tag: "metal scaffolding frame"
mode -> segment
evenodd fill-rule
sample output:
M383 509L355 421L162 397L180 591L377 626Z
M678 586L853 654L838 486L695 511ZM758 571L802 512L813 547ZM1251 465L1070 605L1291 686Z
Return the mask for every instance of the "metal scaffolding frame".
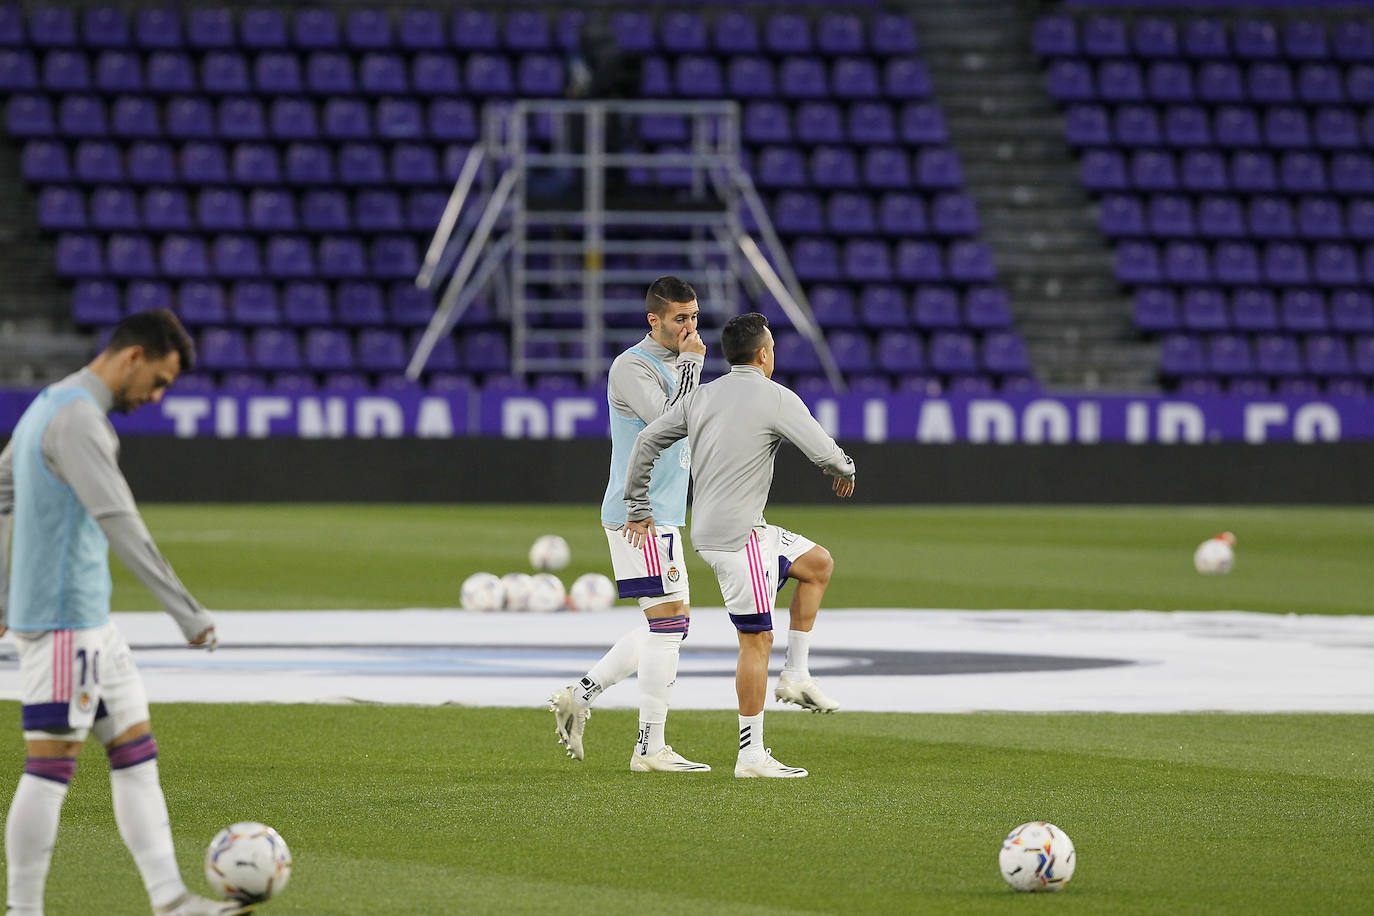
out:
M843 392L844 382L755 185L740 163L739 108L735 102L679 102L526 100L484 111L482 138L465 160L415 282L420 288L442 288L434 313L407 367L406 376L418 379L434 349L481 294L489 295L499 314L510 321L512 372L578 372L588 384L604 376L609 363L603 343L629 344L643 335L643 328L607 330L604 318L608 306L637 307L643 298L608 301L605 287L635 283L641 290L662 273L678 273L702 290L702 309L725 318L740 312L741 285L756 294L766 289L814 348L833 387ZM647 152L608 149L608 130L624 137L634 119L648 115L680 115L689 127L690 149ZM643 185L639 195L626 192L646 170L686 170L688 181L673 189ZM570 343L581 345L577 357L543 345ZM652 267L641 266L638 257L656 257Z

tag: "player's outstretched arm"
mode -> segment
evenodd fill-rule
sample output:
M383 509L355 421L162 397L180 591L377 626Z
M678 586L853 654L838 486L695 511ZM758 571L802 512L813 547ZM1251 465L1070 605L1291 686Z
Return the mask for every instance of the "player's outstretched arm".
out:
M779 386L779 408L777 414L775 431L790 441L826 474L841 479L848 479L852 482L855 472L854 462L826 432L795 393Z

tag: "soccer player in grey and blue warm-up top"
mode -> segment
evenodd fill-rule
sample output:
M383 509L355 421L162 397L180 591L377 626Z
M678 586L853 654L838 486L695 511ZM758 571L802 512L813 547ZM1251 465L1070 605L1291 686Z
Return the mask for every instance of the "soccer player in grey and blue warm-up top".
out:
M637 433L696 389L707 350L697 330L699 310L695 290L679 278L669 276L656 279L646 294L647 336L615 358L607 377L612 447L609 478L601 513L620 598L637 598L648 622L629 631L579 681L555 692L549 699L559 738L575 760L584 757L583 734L591 704L602 691L637 671L640 691L640 728L629 768L634 772L705 772L711 767L687 760L665 743L665 727L671 689L676 677L680 646L688 633L690 600L680 528L685 522L691 451L685 439L666 451L653 467L647 495L661 521L660 537L632 548L619 533L626 519L623 498L626 465Z
M244 911L240 904L214 901L188 893L177 866L167 810L158 777L156 745L150 730L147 698L126 641L110 621L111 582L108 555L111 548L172 616L191 646L215 647L214 621L181 584L152 541L118 465L118 439L106 415L158 402L180 372L191 369L194 348L172 312L157 310L129 315L117 326L106 349L86 367L43 390L25 411L0 457L0 635L8 629L19 651L23 728L28 759L8 813L5 832L8 916L42 916L45 885L63 803L82 742L92 731L108 751L116 824L138 867L154 909L161 916L223 916Z
M854 490L855 464L815 420L795 393L771 381L774 367L773 339L765 317L757 313L733 317L722 330L722 346L731 373L698 388L639 434L629 460L624 497L627 508L626 538L633 543L656 536L656 512L649 498L650 468L662 449L689 435L693 446L694 505L692 527L693 547L715 570L732 621L737 628L740 648L737 672L740 742L735 774L742 777L794 777L807 775L805 769L781 765L763 745L763 710L772 640L771 609L779 581L799 566L823 567L819 588L798 589L791 608L788 659L775 696L824 712L836 706L819 692L806 667L810 633L833 562L824 548L765 521L763 514L773 476L775 454L782 439L788 439L828 475L834 476L833 491L843 499Z

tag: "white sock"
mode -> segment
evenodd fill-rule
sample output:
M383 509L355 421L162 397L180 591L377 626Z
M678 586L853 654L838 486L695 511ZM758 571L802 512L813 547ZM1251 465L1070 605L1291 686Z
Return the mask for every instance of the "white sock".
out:
M134 859L154 907L166 906L187 891L178 869L165 799L159 783L157 762L155 757L134 765L111 770L111 784L115 817L120 834Z
M636 750L639 755L656 754L665 744L665 724L672 688L675 683L683 635L678 632L650 632L640 653L638 673L640 696L640 727Z
M67 783L25 773L20 777L6 823L5 840L7 867L7 903L10 913L19 916L42 913L45 883L57 834L61 808L68 788Z
M642 648L649 635L648 626L642 623L623 635L601 659L596 662L581 681L573 686L574 698L583 705L589 705L603 691L625 679L638 670Z
M788 630L788 645L786 659L782 673L790 679L797 680L804 680L810 678L809 667L809 650L811 638L811 631Z
M763 744L763 722L764 712L751 716L739 716L739 731L740 743L739 758L748 760L760 760L764 756L765 750Z

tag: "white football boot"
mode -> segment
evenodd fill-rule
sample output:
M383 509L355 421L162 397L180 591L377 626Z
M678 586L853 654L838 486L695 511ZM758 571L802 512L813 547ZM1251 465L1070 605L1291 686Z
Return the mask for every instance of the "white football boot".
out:
M590 708L578 704L573 696L571 687L565 687L554 692L549 698L548 709L555 714L558 743L566 748L568 756L576 760L584 760L583 737L586 723L591 714Z
M799 778L808 776L808 772L805 768L787 766L774 759L771 755L771 749L766 749L763 758L754 762L747 762L742 759L738 759L734 771L736 778L753 778L757 777L774 778Z
M257 904L246 905L237 901L221 901L209 899L187 892L171 903L153 910L154 916L237 916L254 912Z
M776 700L785 703L793 703L813 712L832 713L839 709L839 704L821 691L815 679L810 677L800 680L793 680L784 673L779 677L774 693Z
M649 755L632 754L630 765L630 772L709 772L712 768L707 764L689 761L673 750L671 746L666 745L657 752Z

